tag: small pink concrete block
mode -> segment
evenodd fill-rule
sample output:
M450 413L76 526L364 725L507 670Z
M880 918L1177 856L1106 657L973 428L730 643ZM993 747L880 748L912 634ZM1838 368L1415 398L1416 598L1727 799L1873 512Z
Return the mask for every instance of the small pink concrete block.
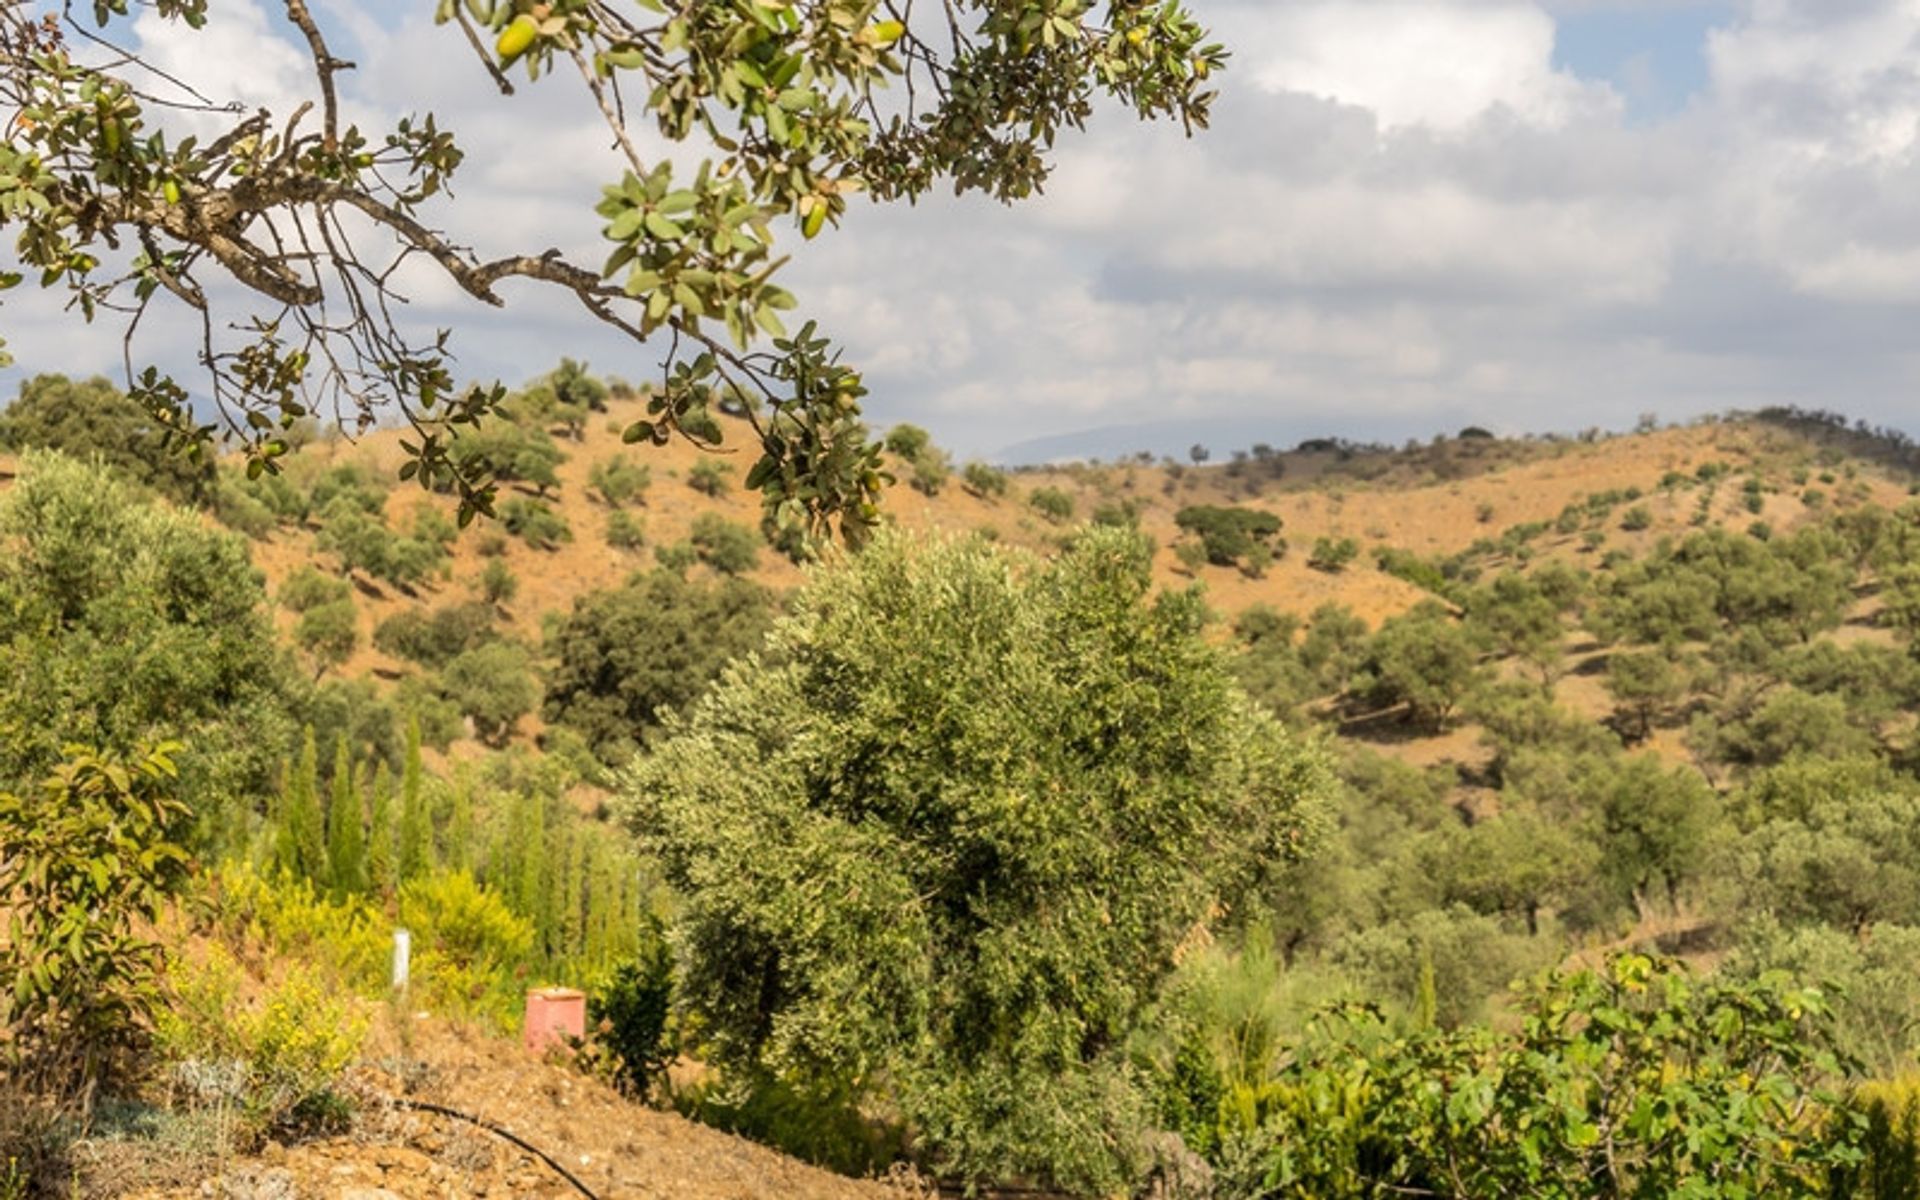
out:
M585 994L578 990L563 988L538 988L527 992L524 1026L524 1044L528 1049L537 1053L564 1042L568 1038L579 1039L584 1037L585 1023Z

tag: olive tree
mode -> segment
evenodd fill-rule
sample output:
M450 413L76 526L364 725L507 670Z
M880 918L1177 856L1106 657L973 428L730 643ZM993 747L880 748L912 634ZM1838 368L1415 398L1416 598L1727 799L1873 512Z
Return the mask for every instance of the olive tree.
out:
M578 262L542 246L504 246L481 257L438 228L452 207L487 203L484 189L451 199L465 154L426 93L389 129L358 123L339 15L303 0L274 3L313 68L284 111L230 107L202 81L151 69L128 44L136 17L194 29L233 18L205 0L103 0L49 10L13 0L0 5L0 105L15 114L0 154L0 224L17 230L17 255L43 287L68 290L82 315L121 314L132 338L154 305L180 306L195 316L215 419L205 424L183 385L129 355L131 393L183 441L198 448L223 431L245 442L257 472L287 453L286 431L309 412L334 407L364 424L385 404L414 426L404 475L461 492L463 518L491 504L491 485L458 469L450 447L506 401L503 387L455 388L447 335L418 337L396 321L398 267L417 263L478 302L504 307L503 283L529 281L635 341L663 349L662 375L629 441L711 437L710 404L728 404L752 422L761 455L749 478L780 522L858 534L872 524L883 475L858 414L862 378L809 323L790 334L780 315L798 303L777 281L787 260L777 228L816 238L862 192L880 201L913 200L944 184L1011 202L1042 188L1055 141L1104 102L1204 127L1213 97L1206 80L1226 57L1180 4L967 0L922 9L871 0L660 4L645 0L437 0L447 46L508 94L571 77L604 114L614 148L596 222L611 250L604 262ZM188 138L173 115L184 107L206 128Z
M976 539L923 543L889 532L857 558L817 573L760 652L740 662L624 776L623 816L684 897L676 935L684 1002L723 1069L840 1084L911 1127L926 1163L942 1176L971 1182L1027 1180L1081 1193L1113 1194L1131 1181L1150 1108L1126 1062L1125 1042L1160 996L1183 943L1299 852L1318 820L1326 778L1319 758L1243 697L1221 652L1204 638L1201 600L1184 592L1149 600L1149 551L1130 531L1089 529L1052 563Z

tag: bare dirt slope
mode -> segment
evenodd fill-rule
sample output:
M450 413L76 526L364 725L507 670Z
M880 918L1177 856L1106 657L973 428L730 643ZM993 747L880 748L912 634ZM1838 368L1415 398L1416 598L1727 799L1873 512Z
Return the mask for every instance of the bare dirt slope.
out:
M396 1200L484 1197L580 1200L581 1192L538 1157L475 1124L391 1103L396 1095L457 1109L501 1126L550 1156L602 1200L899 1200L914 1194L903 1186L848 1179L805 1164L753 1143L625 1099L612 1090L568 1068L541 1060L509 1041L425 1019L416 1020L406 1049L390 1043L385 1058L373 1047L351 1083L364 1103L352 1132L284 1147L270 1142L262 1152L222 1163L179 1164L170 1183L120 1193L136 1200Z

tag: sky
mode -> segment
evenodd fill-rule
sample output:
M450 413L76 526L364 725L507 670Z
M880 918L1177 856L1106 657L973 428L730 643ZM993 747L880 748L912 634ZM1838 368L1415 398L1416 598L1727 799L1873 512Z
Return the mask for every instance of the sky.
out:
M1779 403L1825 408L1920 433L1920 0L1188 0L1233 52L1211 129L1197 136L1102 111L1086 134L1063 138L1046 195L1017 206L940 195L914 206L857 204L842 228L798 248L785 282L866 372L872 422L915 421L961 455L1010 458L1290 443L1315 435L1396 441L1477 424L1505 433L1569 431ZM555 246L596 259L603 253L592 205L621 168L594 113L567 77L500 99L454 29L431 26L431 6L326 0L320 8L346 32L351 112L372 123L432 107L470 151L445 227L485 255ZM462 374L520 382L569 353L603 372L641 380L654 370L660 348L625 343L534 284L512 283L502 315L423 273L408 280L415 320L452 329ZM217 94L277 105L306 86L305 68L271 4L213 0L209 29L191 35L148 14L135 27L145 52ZM25 372L118 370L118 330L78 330L48 297L9 292L0 323L20 366L0 375L2 394ZM187 326L158 320L141 346L145 357L181 365Z

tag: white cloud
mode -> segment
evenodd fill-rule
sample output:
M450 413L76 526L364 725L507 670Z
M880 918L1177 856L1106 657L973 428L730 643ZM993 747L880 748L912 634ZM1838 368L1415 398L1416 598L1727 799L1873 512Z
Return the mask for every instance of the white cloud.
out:
M1555 22L1536 5L1515 0L1439 3L1428 0L1315 0L1274 6L1244 23L1252 27L1246 54L1253 78L1261 87L1325 97L1370 110L1384 129L1418 125L1451 132L1464 129L1494 110L1505 110L1530 123L1559 128L1578 113L1619 107L1609 91L1552 68Z
M1708 90L1665 121L1627 125L1619 95L1554 69L1555 13L1603 7L1661 7L1664 0L1211 0L1197 6L1235 51L1212 130L1193 141L1103 110L1087 135L1064 139L1048 195L1010 210L981 198L932 197L919 206L856 207L843 230L796 249L791 286L868 373L875 423L917 419L964 453L1094 425L1215 420L1259 427L1268 441L1328 432L1399 437L1470 422L1517 430L1630 423L1637 413L1794 401L1836 406L1879 420L1908 420L1920 365L1908 348L1920 308L1920 6L1916 0L1746 0L1707 44ZM374 26L351 0L329 0L357 31L347 95L352 116L371 124L432 106L459 134L471 161L435 219L482 255L552 247L598 257L597 189L624 168L573 79L563 76L500 98L457 34L418 16ZM467 369L519 380L565 352L631 378L648 372L659 348L630 346L547 288L510 284L511 311L497 316L425 268L405 277L422 325L452 325ZM272 31L257 0L216 0L214 24L196 36L140 19L156 54L225 97L277 104L305 78L304 52ZM28 368L111 369L119 350L104 330L78 334L43 298L11 293L1 327Z

